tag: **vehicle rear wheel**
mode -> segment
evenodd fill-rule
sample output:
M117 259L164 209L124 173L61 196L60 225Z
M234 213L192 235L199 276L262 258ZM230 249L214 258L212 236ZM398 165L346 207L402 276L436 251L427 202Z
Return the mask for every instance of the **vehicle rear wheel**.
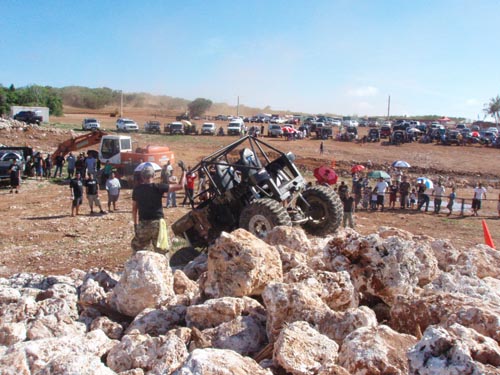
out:
M291 226L292 224L290 217L284 207L278 202L272 199L265 198L256 200L246 207L243 210L240 216L239 227L247 230L259 238L264 238L274 227L282 225L287 226Z
M308 204L299 199L297 203L304 213L310 220L303 224L303 228L310 234L315 235L324 235L335 232L340 227L343 216L343 205L338 195L333 190L328 187L322 186L315 186L304 191L302 196Z
M187 265L191 261L198 257L201 253L191 246L187 246L179 249L170 257L169 263L171 267L179 267Z

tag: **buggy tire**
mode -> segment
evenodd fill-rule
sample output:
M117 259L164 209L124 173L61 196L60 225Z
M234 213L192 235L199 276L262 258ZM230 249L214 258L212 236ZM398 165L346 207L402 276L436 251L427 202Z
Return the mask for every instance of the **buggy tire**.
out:
M315 186L304 191L302 196L309 206L299 198L297 203L307 217L312 218L302 225L308 234L319 236L334 233L340 227L343 216L343 204L339 197L331 188L323 186Z
M169 263L171 267L181 267L186 265L200 255L201 253L191 246L187 246L179 249L170 257Z
M277 201L268 198L262 198L254 201L244 208L240 216L239 227L245 229L260 238L266 237L268 232L277 226L292 226L291 218L284 207Z

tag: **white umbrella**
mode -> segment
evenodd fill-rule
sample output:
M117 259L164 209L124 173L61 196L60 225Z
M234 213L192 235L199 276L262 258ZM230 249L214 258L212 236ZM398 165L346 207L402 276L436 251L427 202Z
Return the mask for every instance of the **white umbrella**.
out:
M140 163L134 170L134 172L138 172L142 171L145 167L153 167L154 171L160 171L162 168L157 164L153 162L142 162L144 163Z
M421 182L425 185L427 189L433 189L433 183L429 178L425 177L420 177L418 178L417 179L417 183L420 182Z
M422 131L416 128L411 128L406 131L409 133L421 133Z
M395 160L392 164L392 167L399 168L410 168L411 166L408 162L400 160L396 161Z

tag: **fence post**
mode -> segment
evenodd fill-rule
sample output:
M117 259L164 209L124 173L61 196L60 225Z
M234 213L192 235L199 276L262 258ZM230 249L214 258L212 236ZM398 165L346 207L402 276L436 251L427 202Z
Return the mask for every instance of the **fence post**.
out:
M466 199L462 198L461 207L461 216L464 216L465 200Z

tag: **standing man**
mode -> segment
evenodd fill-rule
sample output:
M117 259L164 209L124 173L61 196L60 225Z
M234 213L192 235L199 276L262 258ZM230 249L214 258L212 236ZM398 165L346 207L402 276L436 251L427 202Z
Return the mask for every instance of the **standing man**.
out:
M178 163L182 170L182 174L180 184L159 184L153 183L154 171L153 167L146 167L141 171L143 182L134 188L132 194L132 202L133 200L132 212L135 234L134 238L132 239L131 246L134 253L138 251L147 249L151 244L156 252L164 253L165 249L158 248L158 239L161 227L165 225L162 204L162 196L166 193L183 189L185 181L185 166L182 161Z
M346 199L349 188L345 183L344 181L341 181L341 183L338 188L338 192L339 198L343 201Z
M121 186L120 182L118 178L116 178L115 172L112 170L109 178L107 179L106 184L106 189L108 193L108 211L111 212L111 203L113 206L113 210L116 211L116 203L118 200L120 192Z
M428 195L426 190L427 190L426 186L422 180L420 180L417 185L418 201L417 209L419 212L424 205L425 203L425 212L429 211L428 210L430 200L429 195Z
M86 188L86 194L90 209L90 214L92 214L95 212L93 211L94 203L100 209L100 213L103 214L105 213L102 208L100 200L98 194L99 186L98 182L94 176L89 172L85 181L84 180L84 185Z
M83 190L83 184L80 173L77 171L74 179L71 180L69 185L71 192L72 205L71 208L71 215L72 217L79 214L79 208L82 204Z
M323 141L321 141L320 146L320 154L323 154L324 152L324 145Z
M445 193L445 189L441 182L438 182L437 186L434 189L432 195L433 193L434 199L434 213L438 214L440 211L441 206L442 202L442 199Z
M185 180L186 180L185 189L185 195L182 203L183 207L187 202L190 206L193 201L194 193L195 181L197 177L195 173L189 173L188 175L187 173ZM192 169L189 165L188 170Z
M475 189L474 187L474 193L472 203L473 216L478 216L478 212L481 208L482 198L487 199L486 196L486 188L483 187L481 183L478 183L476 187Z
M354 199L350 194L348 190L346 193L346 197L343 202L344 213L343 216L343 227L345 228L347 223L349 227L354 229L354 224L353 215L355 208Z
M71 151L66 159L67 165L68 179L72 179L75 172L76 163L76 159L72 153Z
M88 174L91 174L94 179L96 176L96 160L93 156L92 154L88 153L88 155L86 159L85 160L85 166Z
M13 158L12 163L9 168L8 171L10 178L10 182L11 188L10 193L13 193L14 188L15 189L15 193L18 193L18 190L20 186L21 178L21 169L20 165L17 164L17 159Z
M47 156L44 161L44 177L49 178L51 177L52 159L50 154L47 154Z
M63 176L62 175L62 169L65 162L65 160L62 152L61 152L56 156L55 161L55 166L56 166L53 178L56 178L58 171L59 173L59 177Z
M404 208L408 207L408 203L409 193L411 185L410 184L407 180L407 176L402 176L402 181L399 185L400 197L400 205L401 209L406 209Z
M381 211L384 211L384 203L385 193L388 188L388 184L383 178L379 178L379 182L376 184L375 188L377 192L377 210L381 205Z

